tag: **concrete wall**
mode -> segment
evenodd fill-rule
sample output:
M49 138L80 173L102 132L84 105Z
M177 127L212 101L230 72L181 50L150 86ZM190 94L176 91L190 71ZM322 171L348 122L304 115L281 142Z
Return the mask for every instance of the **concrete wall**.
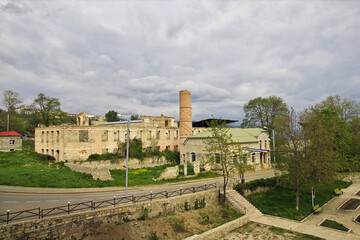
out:
M22 150L22 137L20 136L1 136L0 139L0 151L4 151L8 152L9 151Z
M102 210L90 211L77 214L66 215L58 217L22 222L6 225L0 227L0 239L8 240L13 239L44 239L48 238L55 239L59 238L63 239L66 234L73 233L75 237L79 238L84 231L95 231L97 226L103 222L119 222L123 221L123 217L127 216L131 219L136 219L140 216L141 210L144 206L149 209L149 217L155 217L160 215L164 215L178 211L184 211L184 205L186 201L191 205L193 205L196 199L205 199L207 205L216 204L218 203L218 190L210 190L208 191L163 199L154 200L151 202L132 204L128 204L121 207L114 207Z

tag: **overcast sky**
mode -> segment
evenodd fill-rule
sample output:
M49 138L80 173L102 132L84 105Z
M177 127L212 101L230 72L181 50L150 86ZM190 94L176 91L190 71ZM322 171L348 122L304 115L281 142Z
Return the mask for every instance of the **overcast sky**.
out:
M192 92L193 120L200 120L211 116L241 120L244 115L243 104L256 97L275 95L282 97L288 105L300 110L335 94L358 101L360 96L360 1L159 1L14 1L0 0L0 91L11 90L18 92L26 104L30 104L39 92L59 99L63 111L74 113L84 112L103 115L112 108L125 116L131 114L154 115L162 114L178 118L179 91L186 89Z

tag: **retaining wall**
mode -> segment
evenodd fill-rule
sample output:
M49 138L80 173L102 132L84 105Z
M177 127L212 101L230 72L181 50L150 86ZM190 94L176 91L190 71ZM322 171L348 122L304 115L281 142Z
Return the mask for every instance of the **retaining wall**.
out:
M131 220L136 219L140 216L142 208L147 207L149 210L149 217L164 215L178 211L183 211L185 202L187 202L191 205L193 205L196 199L201 199L205 198L206 204L218 204L218 190L209 190L206 191L168 198L153 200L153 201L124 205L120 207L113 207L100 210L90 211L51 218L40 219L6 225L0 227L0 238L5 240L12 239L67 239L65 237L74 232L85 232L85 230L94 229L101 223L106 222L122 222L125 215Z

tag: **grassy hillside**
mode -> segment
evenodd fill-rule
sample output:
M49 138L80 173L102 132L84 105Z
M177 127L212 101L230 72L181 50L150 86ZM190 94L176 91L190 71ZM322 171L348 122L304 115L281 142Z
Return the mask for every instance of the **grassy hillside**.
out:
M0 185L35 187L71 188L105 187L112 186L125 186L125 170L115 170L110 172L115 181L107 181L93 180L91 175L82 173L74 172L63 165L65 164L46 159L42 159L39 154L32 151L23 150L25 151L4 152L0 152ZM167 167L172 165L168 165L151 168L129 170L129 187L133 186L155 184L160 184L170 182L181 181L185 179L178 179L163 181L157 181L155 182L151 179L159 177L162 171ZM212 173L207 173L191 179L213 177L220 176Z

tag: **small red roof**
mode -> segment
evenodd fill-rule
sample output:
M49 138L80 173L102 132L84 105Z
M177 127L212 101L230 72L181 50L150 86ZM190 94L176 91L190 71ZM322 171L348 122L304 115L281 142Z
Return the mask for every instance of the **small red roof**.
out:
M2 132L1 131L0 136L22 136L22 135L14 131L9 131L7 132Z

